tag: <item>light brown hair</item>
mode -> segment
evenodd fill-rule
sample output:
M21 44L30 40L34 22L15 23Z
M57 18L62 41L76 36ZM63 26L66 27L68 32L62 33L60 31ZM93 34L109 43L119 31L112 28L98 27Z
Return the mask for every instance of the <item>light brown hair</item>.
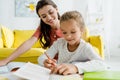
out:
M84 30L85 25L82 15L81 16L80 12L76 11L70 11L66 12L62 15L60 19L60 23L61 23L65 21L71 20L71 19L76 21L82 30L83 28Z
M84 22L84 20L80 12L76 11L67 11L69 12L65 12L61 17L60 20L60 24L65 21L71 20L75 20L78 24L78 27L80 27L80 29L82 33L82 34L81 38L85 40L86 41L88 41L87 36L88 38L88 31L86 26Z

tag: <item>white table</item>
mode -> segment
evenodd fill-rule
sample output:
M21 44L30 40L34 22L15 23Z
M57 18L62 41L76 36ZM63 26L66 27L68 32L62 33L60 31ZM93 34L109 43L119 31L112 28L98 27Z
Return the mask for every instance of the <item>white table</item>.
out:
M67 76L64 77L56 75L51 75L51 79L50 77L49 80L83 80L82 78L79 78L79 76L74 77L70 76L69 77ZM9 79L7 80L25 80L27 79L23 79L14 75L11 71L10 73L8 73L0 74L0 76L4 76L5 77ZM56 79L56 78L57 78L58 79Z

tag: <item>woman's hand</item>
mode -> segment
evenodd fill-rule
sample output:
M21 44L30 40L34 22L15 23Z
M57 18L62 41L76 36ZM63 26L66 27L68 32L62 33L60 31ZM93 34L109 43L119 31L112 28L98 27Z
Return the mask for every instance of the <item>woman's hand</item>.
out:
M56 65L56 60L54 59L47 59L44 61L44 65L47 69L48 68L52 70Z
M4 60L0 60L0 66L4 66L4 65L8 64L8 60L6 59L2 59Z
M56 65L53 69L52 67L51 73L55 74L59 74L66 75L73 74L78 72L78 70L76 66L72 64L61 64L57 66Z

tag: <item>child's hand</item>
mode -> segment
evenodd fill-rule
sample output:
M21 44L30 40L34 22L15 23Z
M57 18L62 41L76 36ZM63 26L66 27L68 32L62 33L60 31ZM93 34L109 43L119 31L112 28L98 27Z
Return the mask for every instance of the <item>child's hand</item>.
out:
M73 74L78 72L78 70L76 66L72 64L61 64L55 67L51 70L52 71L50 72L55 74L56 73L60 74L65 75Z
M56 60L54 59L47 59L44 61L44 65L47 69L48 68L52 70L56 65Z

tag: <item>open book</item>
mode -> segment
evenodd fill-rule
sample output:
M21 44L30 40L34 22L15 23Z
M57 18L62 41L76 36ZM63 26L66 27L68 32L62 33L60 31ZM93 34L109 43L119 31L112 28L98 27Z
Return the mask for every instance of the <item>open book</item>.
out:
M12 62L8 63L8 64L4 66L0 66L0 74L3 73L5 73L13 71L16 69L17 69L26 64L27 63L21 62Z
M54 74L50 74L50 70L48 69L35 64L29 62L27 63L22 67L15 72L13 74L22 78L30 80L82 80L81 76L78 74L68 75L66 76Z

